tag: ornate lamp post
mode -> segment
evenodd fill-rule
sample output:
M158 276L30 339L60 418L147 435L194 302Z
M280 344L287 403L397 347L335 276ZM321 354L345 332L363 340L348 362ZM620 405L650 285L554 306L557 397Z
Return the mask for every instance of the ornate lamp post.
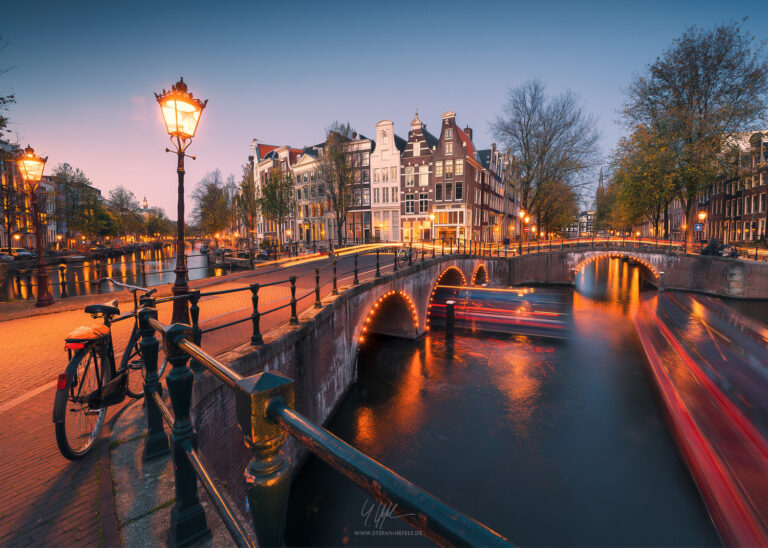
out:
M175 270L176 278L172 290L174 296L186 294L189 290L184 241L184 164L185 152L195 134L201 114L207 104L207 100L203 101L192 96L182 78L173 86L170 91L163 90L160 94L154 94L162 110L163 117L173 148L165 151L177 153L178 195L177 224L177 239L176 244L177 262ZM176 323L189 323L189 314L186 300L179 299L174 302L173 316L172 321ZM189 156L194 160L196 156Z
M37 276L38 294L36 307L50 306L54 302L49 290L49 281L43 254L43 244L40 221L37 191L41 181L47 157L43 158L36 155L31 147L27 146L23 154L16 159L17 166L22 178L30 193L36 237L37 256Z
M703 231L704 226L703 226L707 218L707 212L702 210L698 214L698 219L700 224L701 222L702 226L702 230L699 231L699 240L701 243Z

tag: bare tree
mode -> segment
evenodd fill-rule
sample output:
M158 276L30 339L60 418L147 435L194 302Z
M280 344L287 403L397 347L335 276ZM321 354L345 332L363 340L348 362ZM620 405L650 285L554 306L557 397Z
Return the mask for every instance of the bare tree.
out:
M250 165L247 164L243 166L243 173L235 199L236 205L236 209L239 220L246 229L248 236L248 248L252 249L256 223L259 212L259 205L256 193L256 186L253 171Z
M354 132L349 123L344 124L337 121L329 125L324 149L319 161L318 170L323 192L328 197L335 220L338 245L344 245L346 217L352 203L352 193L351 188L353 172L351 161L346 145Z
M192 195L195 204L192 213L192 218L205 235L213 235L227 227L231 215L224 182L220 170L217 169L208 173L198 183Z
M517 184L523 208L541 217L540 222L549 217L548 209L558 209L558 214L551 219L562 217L560 212L570 210L563 206L564 195L575 198L577 189L587 184L580 175L597 164L599 159L597 145L599 137L596 118L585 110L573 93L569 91L554 97L548 96L544 84L539 80L531 80L516 88L510 90L502 114L490 125L494 136L506 145L515 158L519 172ZM568 188L571 192L565 193L562 185Z
M290 172L283 172L276 168L272 172L266 183L262 188L262 192L258 200L260 210L263 217L274 222L277 228L278 242L278 249L282 251L282 234L284 221L292 209L294 192L293 187L293 178Z
M627 89L622 119L630 130L642 125L675 154L674 182L677 196L682 202L686 219L686 243L693 241L694 209L697 194L723 173L733 144L732 137L737 132L755 129L765 120L768 94L768 60L761 46L755 47L753 37L736 22L705 30L692 26L636 78Z

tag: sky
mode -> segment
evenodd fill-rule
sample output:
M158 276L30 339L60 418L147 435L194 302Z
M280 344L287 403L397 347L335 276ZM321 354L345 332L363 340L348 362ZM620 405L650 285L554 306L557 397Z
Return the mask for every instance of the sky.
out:
M176 202L175 157L164 152L168 139L154 95L183 77L194 95L209 100L189 152L199 159L186 161L186 196L207 172L218 169L239 179L254 137L265 143L299 147L323 142L326 127L334 120L347 121L363 135L373 135L378 120L393 119L396 132L405 138L416 108L428 128L438 128L442 111L456 111L458 124L473 127L475 146L486 149L494 140L488 124L501 112L508 90L538 77L553 95L571 89L599 120L602 153L607 154L621 135L619 116L625 86L692 24L705 28L749 17L743 26L759 41L768 39L768 2L762 1L632 2L549 1L421 2L303 1L281 2L123 2L69 1L14 2L3 7L0 34L7 46L0 53L0 66L10 70L0 76L0 95L15 93L17 102L8 110L13 138L48 157L47 175L62 161L82 169L104 195L121 184L175 218Z

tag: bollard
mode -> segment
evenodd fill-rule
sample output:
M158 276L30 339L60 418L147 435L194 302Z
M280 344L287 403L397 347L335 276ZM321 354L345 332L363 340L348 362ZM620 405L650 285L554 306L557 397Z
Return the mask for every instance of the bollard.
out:
M170 453L168 437L164 430L162 414L153 396L156 393L162 396L162 386L157 373L159 342L155 336L155 331L149 321L150 318L157 319L157 311L153 308L141 308L138 313L138 318L141 336L140 349L145 371L145 380L144 387L148 433L145 440L144 462L152 459Z
M755 253L755 261L759 260L758 251L758 247L756 244Z
M264 343L260 330L260 314L258 309L259 301L258 291L260 286L257 282L250 285L251 296L253 313L251 318L253 330L251 338L251 345L260 345Z
M165 353L172 368L166 379L166 383L171 399L174 415L174 421L171 433L172 449L175 477L175 502L171 511L171 520L168 543L174 546L189 544L196 540L210 535L204 511L200 503L197 491L197 476L187 453L187 446L197 448L196 436L190 418L190 408L194 376L187 364L189 356L178 347L180 341L191 336L191 327L183 324L172 324L163 335L164 341L163 345Z
M296 276L290 276L290 283L291 299L290 303L291 309L291 315L289 323L292 325L298 325L297 309L296 308L297 304L296 297Z
M353 285L357 285L359 284L358 273L358 254L354 254L354 274Z
M191 339L194 344L200 346L202 342L202 330L199 325L199 320L200 310L199 306L200 292L199 290L193 290L189 292L189 297L190 306L189 311L191 322L191 328L192 330ZM197 360L192 357L189 363L191 369L196 372L204 371L204 366Z
M245 445L251 452L252 456L246 467L244 474L249 512L260 546L284 546L284 535L291 477L289 460L281 450L286 437L285 431L267 416L271 401L292 408L294 404L294 388L293 381L272 370L242 379L236 384L235 399L236 417L243 435Z
M436 256L436 248L433 243L432 246L432 258L434 259Z
M659 275L659 283L658 288L660 292L664 292L665 290L665 272L660 270Z
M96 259L95 265L95 269L96 279L99 280L101 279L101 261L100 259ZM97 281L97 294L103 294L103 291L102 286L100 281Z
M376 269L375 278L379 278L381 277L380 270L380 251L377 247L376 252Z
M337 282L337 260L338 259L334 258L332 263L333 265L333 285L332 294L334 295L338 295Z
M446 301L446 322L445 324L446 334L452 336L455 330L455 301L451 300Z
M441 248L441 256L444 256L445 254L445 241L443 238Z
M410 266L412 265L413 251L412 241L410 242L409 243L409 248L408 265Z
M322 308L322 305L320 297L320 279L319 268L315 268L315 294L316 300L315 298L314 308Z
M66 268L63 264L58 267L59 271L60 283L60 298L64 298L68 297L68 291L66 277Z
M421 262L423 263L425 259L425 252L424 243L422 240L421 245Z
M145 260L142 253L142 255L140 261L140 267L141 279L142 285L146 286L147 285L146 276L146 271Z

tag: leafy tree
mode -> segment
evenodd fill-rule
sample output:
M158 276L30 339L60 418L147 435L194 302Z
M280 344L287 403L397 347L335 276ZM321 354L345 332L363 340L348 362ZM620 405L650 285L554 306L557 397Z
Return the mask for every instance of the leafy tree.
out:
M246 227L249 241L249 249L252 245L254 232L259 212L259 203L256 194L256 184L254 178L253 171L249 164L243 165L243 172L242 176L235 199L237 214L242 225Z
M153 236L157 234L162 235L172 235L176 233L176 223L167 218L163 208L150 208L144 227L147 235L149 236Z
M544 84L539 80L532 80L510 91L502 113L490 126L495 137L505 144L516 159L519 175L516 189L521 196L522 206L525 210L548 219L548 209L559 209L564 198L563 184L574 192L587 183L579 177L585 171L595 166L598 160L598 142L599 136L596 119L585 111L571 91L552 97L548 96Z
M65 226L67 240L72 236L72 229L77 230L78 216L86 200L90 200L98 193L92 187L91 182L79 168L75 168L67 163L57 165L52 176L55 185L54 206L54 218L58 224Z
M551 182L543 190L547 195L537 202L537 206L533 211L538 221L540 230L547 233L562 232L576 220L578 216L577 196L570 186L562 182Z
M109 201L112 210L119 220L119 229L121 234L125 236L129 228L136 228L136 218L140 209L140 205L133 192L122 186L119 186L109 192Z
M258 199L259 208L263 217L276 223L278 236L278 249L282 250L282 229L284 221L290 212L293 204L293 179L290 172L282 172L278 169L274 169L265 185L263 185L261 195Z
M89 193L84 196L77 214L75 220L74 228L88 237L101 239L107 236L116 236L119 234L120 224L118 218L108 211L104 206L98 196L94 193Z
M3 135L10 130L8 130L8 117L2 114L7 109L9 105L15 103L15 98L14 94L9 94L7 95L0 95L0 141L3 141ZM0 35L0 53L4 50L7 44L4 39ZM0 76L8 72L8 67L0 67Z
M228 225L231 214L224 183L221 177L221 173L218 169L205 175L203 179L198 183L192 196L195 204L192 214L194 220L205 235L211 235L224 230Z
M765 119L768 96L768 61L762 46L755 47L753 37L736 23L717 25L711 30L690 27L631 83L626 92L627 96L623 111L624 122L631 131L641 126L647 128L674 156L672 177L676 196L681 200L686 216L686 242L693 242L694 209L697 194L715 181L725 168L732 137L735 133L755 128Z
M344 227L346 223L347 214L352 204L352 193L351 188L353 172L350 155L346 146L354 131L349 123L345 124L335 121L328 128L324 149L318 164L318 171L324 195L328 197L335 219L338 244L343 245L345 238Z

